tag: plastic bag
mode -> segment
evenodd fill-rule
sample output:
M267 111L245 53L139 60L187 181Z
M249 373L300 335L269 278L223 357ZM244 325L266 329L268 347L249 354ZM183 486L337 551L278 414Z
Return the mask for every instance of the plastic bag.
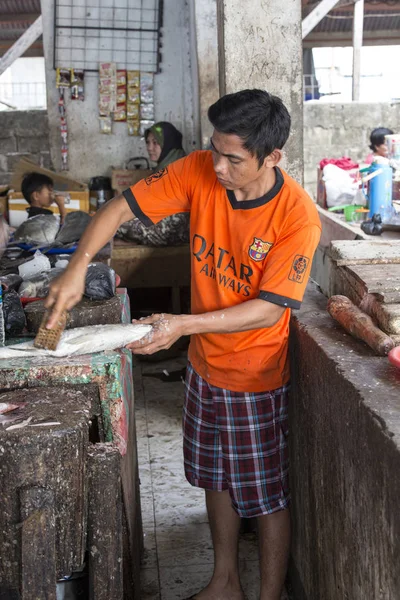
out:
M41 273L46 271L50 271L51 267L50 261L48 257L42 254L39 250L35 252L33 259L26 262L22 264L18 267L19 274L24 281L30 279L35 276Z
M327 200L327 206L329 207L352 204L359 185L354 182L349 172L342 169L332 164L327 164L323 170L323 179L325 183Z
M116 279L114 270L102 263L90 263L88 267L86 278L84 294L87 297L93 300L103 300L111 298L115 295L116 287Z
M19 275L13 273L9 273L11 274L0 276L0 283L5 291L10 290L18 290L23 280L22 279Z
M4 292L3 293L3 309L5 332L7 336L18 335L23 331L26 325L26 320L25 315L20 298L17 292L13 290L9 290Z
M65 269L54 268L49 271L38 274L30 279L23 282L18 291L19 297L32 298L45 298L48 294L51 281L63 273Z

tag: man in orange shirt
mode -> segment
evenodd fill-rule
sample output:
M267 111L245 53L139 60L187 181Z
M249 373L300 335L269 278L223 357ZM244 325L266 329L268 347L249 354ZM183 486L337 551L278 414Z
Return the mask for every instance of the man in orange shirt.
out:
M223 97L209 108L209 118L214 128L210 151L195 152L133 186L104 206L87 229L65 274L52 285L47 305L54 307L49 326L54 324L61 309L72 307L82 296L87 264L123 222L135 216L148 226L178 212L191 212L192 315L154 315L145 321L153 324L150 336L129 346L136 354L150 354L169 347L182 335L191 335L184 412L184 453L186 477L191 484L204 489L214 547L215 560L214 573L208 586L193 597L199 600L243 600L244 596L239 579L237 547L240 518L257 517L260 538L261 600L279 600L286 573L290 536L287 441L288 427L287 411L289 374L287 355L290 309L299 309L310 271L312 258L320 237L320 224L315 206L301 187L277 166L290 131L290 115L280 99L260 90L246 90Z

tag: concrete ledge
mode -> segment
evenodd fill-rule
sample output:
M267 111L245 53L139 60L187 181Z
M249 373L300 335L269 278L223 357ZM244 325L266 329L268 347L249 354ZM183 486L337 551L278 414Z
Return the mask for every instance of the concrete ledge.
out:
M290 411L291 429L291 473L293 529L292 564L292 579L297 599L320 600L364 600L375 599L396 600L400 588L399 558L400 554L400 520L398 514L400 491L400 371L391 366L386 358L375 357L366 345L351 338L326 313L326 298L310 286L300 312L293 317L291 332L291 353L293 392Z

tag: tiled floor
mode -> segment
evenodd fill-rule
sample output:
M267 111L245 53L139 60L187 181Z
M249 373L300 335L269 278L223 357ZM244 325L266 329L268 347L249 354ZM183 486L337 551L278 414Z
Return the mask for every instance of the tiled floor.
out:
M181 414L183 399L183 382L165 382L151 375L161 376L164 369L171 373L184 367L187 361L183 358L158 363L141 363L143 378L143 393L136 396L136 412L142 512L143 518L145 553L141 574L142 588L141 600L180 600L192 595L207 584L212 573L213 555L211 539L208 525L203 492L190 486L184 477L182 447ZM254 535L248 534L240 538L240 565L242 581L248 600L257 600L259 583L257 542Z

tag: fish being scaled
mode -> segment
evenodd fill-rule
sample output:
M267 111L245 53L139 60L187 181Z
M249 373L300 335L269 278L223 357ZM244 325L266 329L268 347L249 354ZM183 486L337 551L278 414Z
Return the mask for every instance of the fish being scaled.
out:
M99 325L72 329L64 331L57 348L55 351L36 349L33 345L33 341L23 343L0 348L0 359L8 359L32 357L63 357L75 355L89 354L97 352L109 351L124 347L128 344L141 339L148 334L151 338L152 325L136 323L129 324Z
M36 215L36 216L29 218L20 225L14 234L14 241L43 247L53 243L59 230L59 222L57 218L52 215Z
M92 218L86 213L82 211L74 211L66 215L65 220L57 236L56 235L55 245L63 245L79 241Z

